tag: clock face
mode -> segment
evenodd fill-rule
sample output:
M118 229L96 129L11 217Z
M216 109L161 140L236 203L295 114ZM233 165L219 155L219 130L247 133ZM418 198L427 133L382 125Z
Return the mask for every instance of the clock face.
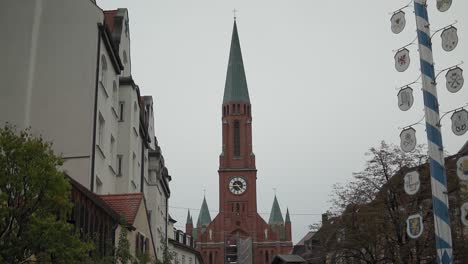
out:
M246 191L247 187L247 184L245 179L237 176L232 178L231 179L229 182L229 189L231 192L232 193L238 195L242 194Z

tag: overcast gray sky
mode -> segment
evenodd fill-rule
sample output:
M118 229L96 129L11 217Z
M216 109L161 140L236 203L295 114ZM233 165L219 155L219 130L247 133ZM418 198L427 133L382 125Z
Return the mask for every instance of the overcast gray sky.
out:
M132 73L143 95L152 95L155 100L156 118L156 133L172 178L171 187L170 212L177 221L176 227L184 230L186 210L179 207L190 208L196 221L205 188L207 200L213 219L218 209L218 156L221 150L221 105L226 74L233 20L232 10L237 8L238 28L252 106L254 151L256 155L258 174L257 186L259 211L267 221L273 200L275 187L283 215L289 206L293 228L293 239L296 243L308 230L307 225L320 221L320 214L327 210L332 185L337 182L345 182L352 177L352 173L362 169L366 159L363 153L383 140L399 144L399 128L418 121L423 115L421 84L414 85L415 104L408 112L401 112L397 106L397 88L415 80L419 75L419 61L416 44L409 46L412 61L409 70L401 74L395 71L392 51L413 41L416 36L413 7L405 9L407 22L405 30L396 36L390 30L389 13L407 4L406 0L386 1L382 0L332 1L288 0L281 1L219 0L128 1L124 0L97 0L102 9L128 8L130 19ZM455 0L450 10L444 13L437 12L434 0L428 0L432 31L458 20L459 46L450 53L442 51L439 33L433 39L436 70L446 68L463 60L468 62L468 32L467 1ZM444 73L438 78L440 110L447 111L468 103L468 86L454 95L445 90ZM450 153L455 153L468 138L468 134L458 137L450 131L450 114L442 121L444 144ZM418 143L426 143L425 127L416 125Z

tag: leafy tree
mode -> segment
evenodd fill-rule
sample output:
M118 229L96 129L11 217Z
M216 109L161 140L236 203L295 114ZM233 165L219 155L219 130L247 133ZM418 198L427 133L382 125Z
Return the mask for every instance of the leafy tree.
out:
M160 242L163 247L163 255L162 260L156 259L156 264L171 264L173 259L174 259L174 252L171 251L168 246L164 238L161 238Z
M130 243L127 237L128 236L128 232L124 225L121 225L121 226L116 253L116 259L118 263L125 263L125 264L130 262L134 260L130 252Z
M95 247L89 242L82 242L74 231L74 226L65 221L72 207L69 199L70 185L65 178L63 173L57 168L63 164L62 159L54 154L51 147L51 143L45 142L42 138L33 136L28 129L17 133L16 128L7 124L4 128L0 128L0 262L19 263L36 261L43 263L85 263L90 261L89 252Z

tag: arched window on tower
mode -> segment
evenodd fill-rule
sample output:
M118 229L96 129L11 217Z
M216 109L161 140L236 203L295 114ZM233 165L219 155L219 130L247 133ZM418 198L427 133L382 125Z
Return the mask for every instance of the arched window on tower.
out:
M234 155L235 157L239 157L240 155L240 123L237 119L234 123Z
M227 112L226 110L228 116L229 114L229 105L227 105Z
M239 203L236 203L236 212L239 213L240 211L240 207Z

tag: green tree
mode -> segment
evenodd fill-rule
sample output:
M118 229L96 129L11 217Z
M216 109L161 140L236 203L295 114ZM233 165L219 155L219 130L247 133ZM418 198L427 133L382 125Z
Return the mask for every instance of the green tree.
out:
M17 132L16 128L7 124L4 128L0 128L0 263L20 263L37 261L43 263L85 263L90 261L89 253L94 247L92 243L81 241L78 234L74 233L74 226L66 222L72 205L69 199L70 185L59 168L63 163L62 159L53 153L50 143L46 142L40 137L34 137L28 129Z

